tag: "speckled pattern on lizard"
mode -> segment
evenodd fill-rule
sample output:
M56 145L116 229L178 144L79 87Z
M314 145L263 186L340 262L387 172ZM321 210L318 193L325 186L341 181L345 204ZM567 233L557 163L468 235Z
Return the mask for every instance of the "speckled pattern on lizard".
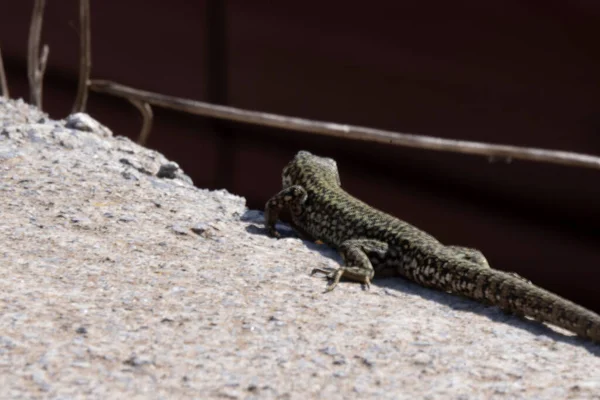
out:
M494 305L509 313L526 316L564 328L581 336L600 343L600 316L589 310L533 284L515 274L491 268L482 253L477 250L464 247L444 245L432 236L410 224L374 208L352 196L342 189L336 163L334 159L316 156L306 151L300 151L284 169L282 175L283 189L265 204L265 224L270 235L280 237L274 226L283 207L290 209L293 225L304 233L337 249L345 264L336 270L313 269L312 273L325 272L331 281L326 291L334 290L342 276L363 283L367 288L374 276L401 276L424 286L464 296L486 304Z

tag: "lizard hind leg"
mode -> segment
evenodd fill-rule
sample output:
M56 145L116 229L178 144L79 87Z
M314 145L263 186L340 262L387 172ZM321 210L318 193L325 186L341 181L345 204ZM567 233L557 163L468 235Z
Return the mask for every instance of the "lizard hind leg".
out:
M490 268L489 264L483 253L476 249L466 247L450 245L451 246L446 246L447 249L453 252L454 256L474 263L482 267L486 268Z
M488 262L483 253L476 249L466 247L450 245L451 246L446 246L447 249L453 252L454 256L458 257L463 259L474 263L481 267L486 268L491 268ZM514 272L507 272L508 274L529 284L532 284L532 282L525 278Z
M387 252L388 246L386 243L375 240L367 239L351 239L344 242L339 247L339 251L344 261L344 265L336 270L330 271L318 268L313 269L312 274L316 272L326 273L328 278L332 280L326 289L326 292L333 290L337 285L342 277L363 283L368 290L370 283L375 273L372 264L368 257L367 253L377 253L382 256Z

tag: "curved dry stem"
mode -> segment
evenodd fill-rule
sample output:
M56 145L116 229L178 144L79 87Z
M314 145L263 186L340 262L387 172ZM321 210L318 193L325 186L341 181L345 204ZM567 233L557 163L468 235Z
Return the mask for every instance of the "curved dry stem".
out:
M0 96L5 96L3 97L10 98L8 85L7 83L6 74L4 68L2 54L0 49Z
M45 44L40 57L40 46L43 16L45 4L45 0L35 0L30 27L28 43L28 77L30 89L30 102L42 110L42 97L43 77L46 67L49 49Z
M127 100L135 106L139 110L141 114L143 119L142 126L140 133L138 137L137 143L141 145L145 145L147 141L152 127L153 121L153 111L149 103L147 103L134 98L128 98Z
M215 105L203 102L169 96L136 89L112 82L100 80L93 80L89 86L92 90L132 99L137 99L150 104L197 115L259 125L350 139L432 150L477 155L508 160L517 159L596 169L600 169L600 157L572 152L526 147L447 139L421 135L409 134L357 126L311 120L274 114L245 110L232 107Z
M77 96L73 108L73 113L80 112L84 112L86 107L89 90L88 89L91 67L91 28L90 5L89 0L80 0L80 59L78 83Z
M41 86L41 82L43 79L43 75L45 74L49 52L49 46L45 44L42 48L42 51L39 60L39 66L38 66L40 78L40 85ZM40 87L40 91L43 89Z

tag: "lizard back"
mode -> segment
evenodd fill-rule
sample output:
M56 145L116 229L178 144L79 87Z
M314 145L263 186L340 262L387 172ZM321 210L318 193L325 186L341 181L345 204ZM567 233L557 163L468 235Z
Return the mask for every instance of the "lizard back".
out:
M364 252L369 260L363 259L358 268L380 276L400 275L422 285L471 298L483 303L495 305L508 312L523 316L528 316L542 322L548 322L572 331L581 336L600 342L600 316L589 310L533 284L516 275L490 268L482 254L476 250L455 246L446 246L427 233L410 224L370 206L342 190L336 162L332 159L318 156L301 150L283 170L282 181L284 189L293 189L299 200L294 202L293 198L285 194L283 200L293 202L290 208L294 225L309 235L338 249L347 262L350 255L347 251ZM271 207L280 207L283 203L275 196L267 205L266 222L272 227L276 214L270 212ZM368 250L375 243L384 244L385 251ZM345 266L340 269L347 272L357 268ZM369 274L357 273L362 279ZM360 246L361 241L369 245Z
M313 237L337 248L346 240L356 238L364 238L381 239L392 245L400 245L400 241L434 245L441 245L434 237L412 225L393 216L372 207L351 195L341 188L336 162L330 158L318 157L301 150L285 168L282 175L284 188L293 185L300 185L307 191L307 197L302 208L292 214L294 223Z

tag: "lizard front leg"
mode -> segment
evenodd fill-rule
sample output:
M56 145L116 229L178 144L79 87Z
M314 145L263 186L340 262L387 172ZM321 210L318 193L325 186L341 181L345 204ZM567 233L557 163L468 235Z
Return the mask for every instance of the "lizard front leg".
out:
M342 276L363 283L368 289L375 272L371 262L368 257L367 253L376 253L383 257L388 248L388 243L370 239L351 239L345 241L340 245L338 250L344 261L344 266L332 271L325 270L320 268L313 269L311 275L317 272L326 273L328 278L332 280L331 284L326 288L326 292L333 290L339 282Z
M307 198L307 192L301 185L294 185L284 189L268 200L265 206L265 225L269 235L276 237L280 237L280 235L275 228L275 223L277 222L279 214L284 207L288 207L292 213L297 215L301 213L302 207Z

